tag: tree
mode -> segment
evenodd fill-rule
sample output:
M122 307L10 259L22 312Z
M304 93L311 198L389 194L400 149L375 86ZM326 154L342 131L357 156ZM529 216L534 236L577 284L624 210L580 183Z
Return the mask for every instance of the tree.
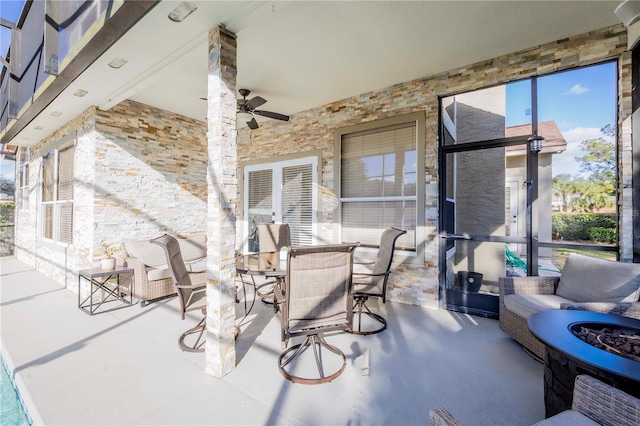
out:
M576 161L581 162L580 171L590 173L590 179L600 184L602 189L609 195L615 194L615 173L616 167L615 146L613 140L610 141L603 138L597 138L583 141L581 143L582 150L587 152L587 155L580 157L576 157ZM614 137L615 132L613 126L609 124L600 129L604 136Z
M13 180L8 179L5 177L0 177L0 193L8 194L9 195L13 196L15 192L15 184Z
M611 198L603 189L603 187L600 183L585 179L579 179L574 181L574 194L578 194L580 196L572 199L569 203L569 206L572 211L583 212L592 212L604 207L608 207L613 205Z
M570 174L563 173L556 176L552 178L552 184L553 194L561 198L562 200L561 211L566 212L567 210L569 197L576 192L574 183Z

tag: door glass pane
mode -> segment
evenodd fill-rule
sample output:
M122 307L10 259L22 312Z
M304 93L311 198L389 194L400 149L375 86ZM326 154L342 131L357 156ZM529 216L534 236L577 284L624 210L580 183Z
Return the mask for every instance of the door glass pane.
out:
M272 196L273 184L273 171L269 169L250 171L248 174L248 215L247 219L249 225L248 234L248 250L256 253L259 249L258 241L257 224L268 223L272 223L273 219L273 200Z
M294 246L312 245L313 239L312 231L313 227L313 169L311 163L297 166L284 167L282 174L283 178L282 213L282 222L289 224L291 232L291 244Z

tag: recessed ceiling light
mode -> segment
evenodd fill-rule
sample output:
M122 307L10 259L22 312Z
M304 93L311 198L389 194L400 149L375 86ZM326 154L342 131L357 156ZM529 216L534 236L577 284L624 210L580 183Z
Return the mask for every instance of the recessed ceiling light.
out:
M43 127L41 126L35 126L34 129L37 130L43 130Z
M79 89L74 92L73 93L74 96L81 97L85 96L88 92L88 91L81 89Z
M181 22L197 9L197 7L195 3L188 1L186 1L181 3L173 10L168 14L168 18L174 22Z
M118 69L125 65L128 61L126 59L117 57L107 64L112 68L117 69Z
M61 114L62 116L62 112L58 111L54 111L49 115L56 117L60 116Z

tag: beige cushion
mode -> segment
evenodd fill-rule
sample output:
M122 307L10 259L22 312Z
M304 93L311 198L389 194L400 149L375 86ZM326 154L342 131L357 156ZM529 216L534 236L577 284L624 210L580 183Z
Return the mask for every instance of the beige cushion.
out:
M542 311L552 309L559 309L562 303L572 302L571 301L556 295L543 295L521 294L509 294L504 297L504 302L505 306L508 310L521 317L527 319L533 314Z
M154 281L163 279L167 278L171 278L171 274L165 264L163 268L148 268L147 273L147 277L149 281Z
M163 249L159 246L146 241L129 241L124 243L125 249L129 256L130 257L148 266L155 267L166 265L166 258Z
M628 263L599 259L572 253L568 257L562 272L556 293L557 295L576 302L610 302L617 303L638 301L640 288L640 264Z
M535 424L534 426L598 426L601 425L588 417L576 411L571 410L567 410L556 415L541 421Z
M204 258L198 259L194 261L189 262L185 262L185 266L186 266L188 272L193 273L198 273L205 272L207 267L207 261L206 257Z
M203 259L201 258L206 258L206 235L202 234L191 237L182 239L183 238L177 238L180 248L181 254L185 263L189 261Z

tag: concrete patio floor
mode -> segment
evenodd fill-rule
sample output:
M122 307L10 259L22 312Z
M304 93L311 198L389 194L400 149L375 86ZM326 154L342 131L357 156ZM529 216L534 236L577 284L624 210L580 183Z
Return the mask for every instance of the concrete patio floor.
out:
M387 331L373 336L331 335L326 339L344 351L348 358L345 372L332 383L314 386L292 384L282 377L277 368L277 358L281 351L279 321L270 307L258 301L236 344L237 368L220 380L204 374L204 354L181 352L177 345L178 335L197 321L195 314L181 322L176 297L142 307L138 305L90 316L77 308L77 296L12 257L0 258L1 352L35 424L82 424L117 425L124 424L353 425L426 425L430 408L444 406L464 425L530 425L544 418L543 389L543 366L500 330L497 320L388 302L379 308L390 322ZM367 348L370 356L370 374L362 375L362 354Z

